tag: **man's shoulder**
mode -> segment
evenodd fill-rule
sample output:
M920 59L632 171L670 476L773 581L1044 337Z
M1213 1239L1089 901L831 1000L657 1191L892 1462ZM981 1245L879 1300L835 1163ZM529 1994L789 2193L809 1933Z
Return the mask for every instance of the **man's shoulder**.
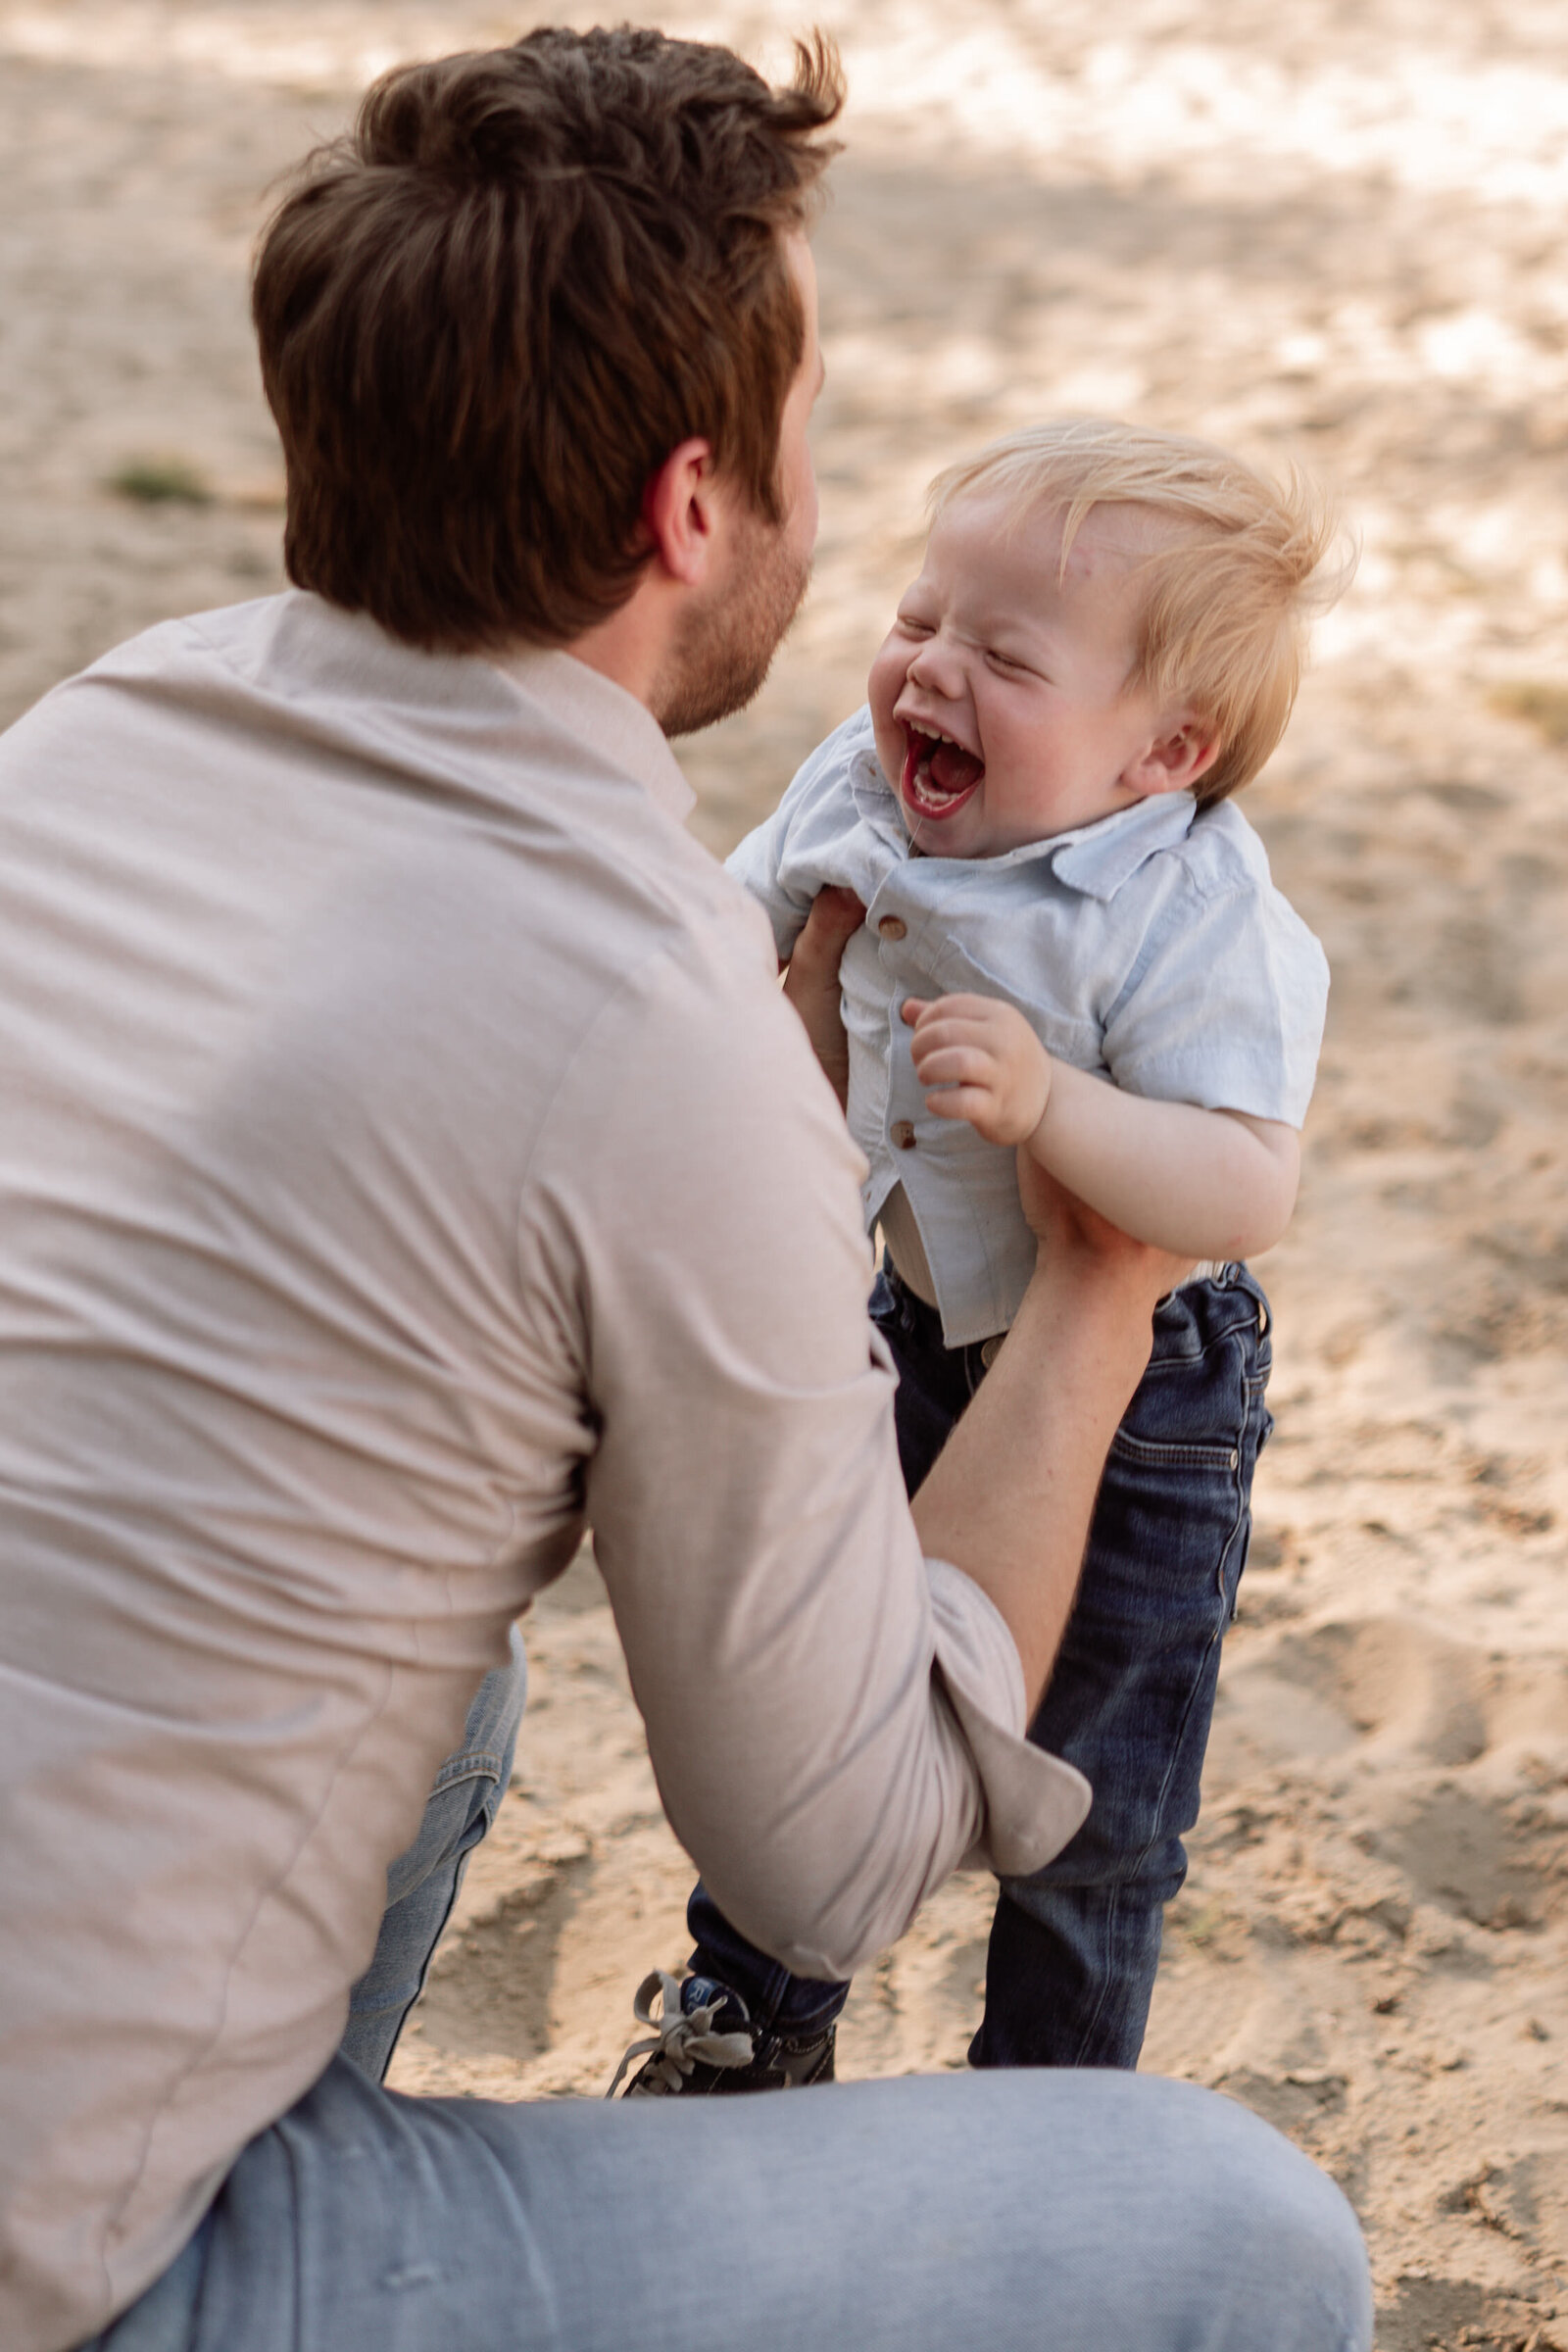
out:
M205 719L231 720L235 704L273 701L292 705L302 715L316 699L405 700L411 690L427 696L431 677L452 660L398 646L368 619L330 607L314 595L288 589L267 597L168 618L108 649L90 663L59 682L29 713L70 711L74 723L84 723L105 690L132 695L140 709L199 724Z
M168 618L106 650L91 662L60 680L15 721L0 741L24 740L32 722L44 714L55 718L63 704L72 710L77 707L83 690L104 686L139 686L202 658L202 641L197 627L200 620L224 621L229 612L221 611L210 614ZM230 609L235 616L259 613L281 600L270 598Z
M585 670L581 725L569 691L542 699L483 657L424 653L394 641L372 621L297 591L167 621L117 647L54 691L7 739L13 772L48 782L60 825L98 823L96 777L115 772L117 824L192 825L280 847L252 878L251 898L272 904L278 922L334 919L393 987L432 984L432 966L471 989L481 971L492 1006L523 1001L544 967L570 971L581 1009L626 984L629 973L679 945L737 985L749 970L770 980L775 960L759 912L680 820L686 790L652 720ZM311 876L297 907L288 899L291 872Z

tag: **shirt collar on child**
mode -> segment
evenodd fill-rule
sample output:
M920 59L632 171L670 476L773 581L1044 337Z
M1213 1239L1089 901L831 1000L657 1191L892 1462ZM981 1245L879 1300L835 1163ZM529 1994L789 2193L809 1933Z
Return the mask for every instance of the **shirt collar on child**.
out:
M1185 840L1198 814L1196 799L1190 792L1173 792L1150 797L1097 820L1022 846L984 862L1001 871L1039 860L1049 860L1058 881L1086 896L1107 902L1150 858ZM866 750L855 757L849 773L857 812L890 848L906 858L912 855L894 794L873 752ZM943 864L960 861L931 860Z

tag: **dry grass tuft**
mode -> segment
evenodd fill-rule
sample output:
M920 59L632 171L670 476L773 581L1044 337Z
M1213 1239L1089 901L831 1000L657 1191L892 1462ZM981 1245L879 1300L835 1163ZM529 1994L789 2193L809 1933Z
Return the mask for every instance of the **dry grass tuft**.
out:
M213 503L215 492L199 469L181 457L164 454L127 458L108 479L106 486L117 495L141 504L180 504L205 507Z

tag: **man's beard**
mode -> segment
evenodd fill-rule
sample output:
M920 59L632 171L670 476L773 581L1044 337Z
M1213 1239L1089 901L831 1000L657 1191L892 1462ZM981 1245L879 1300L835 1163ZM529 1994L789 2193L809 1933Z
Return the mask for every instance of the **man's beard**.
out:
M652 710L667 738L689 735L746 707L762 687L774 653L800 607L809 579L811 559L791 547L785 528L751 516L744 534L736 541L728 576L686 611L678 637L650 697Z

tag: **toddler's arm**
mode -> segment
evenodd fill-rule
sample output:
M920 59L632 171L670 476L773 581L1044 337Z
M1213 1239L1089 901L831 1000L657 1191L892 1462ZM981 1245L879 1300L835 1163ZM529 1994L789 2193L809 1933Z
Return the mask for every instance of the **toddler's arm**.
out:
M1218 1260L1247 1257L1267 1248L1282 1236L1294 1207L1299 1169L1299 1136L1285 1123L1135 1096L1052 1057L1016 1008L987 997L954 996L930 1002L906 1001L902 1016L913 1027L913 1064L933 1114L967 1120L985 1139L999 1145L1020 1145L1069 1191L1138 1241L1186 1257Z

